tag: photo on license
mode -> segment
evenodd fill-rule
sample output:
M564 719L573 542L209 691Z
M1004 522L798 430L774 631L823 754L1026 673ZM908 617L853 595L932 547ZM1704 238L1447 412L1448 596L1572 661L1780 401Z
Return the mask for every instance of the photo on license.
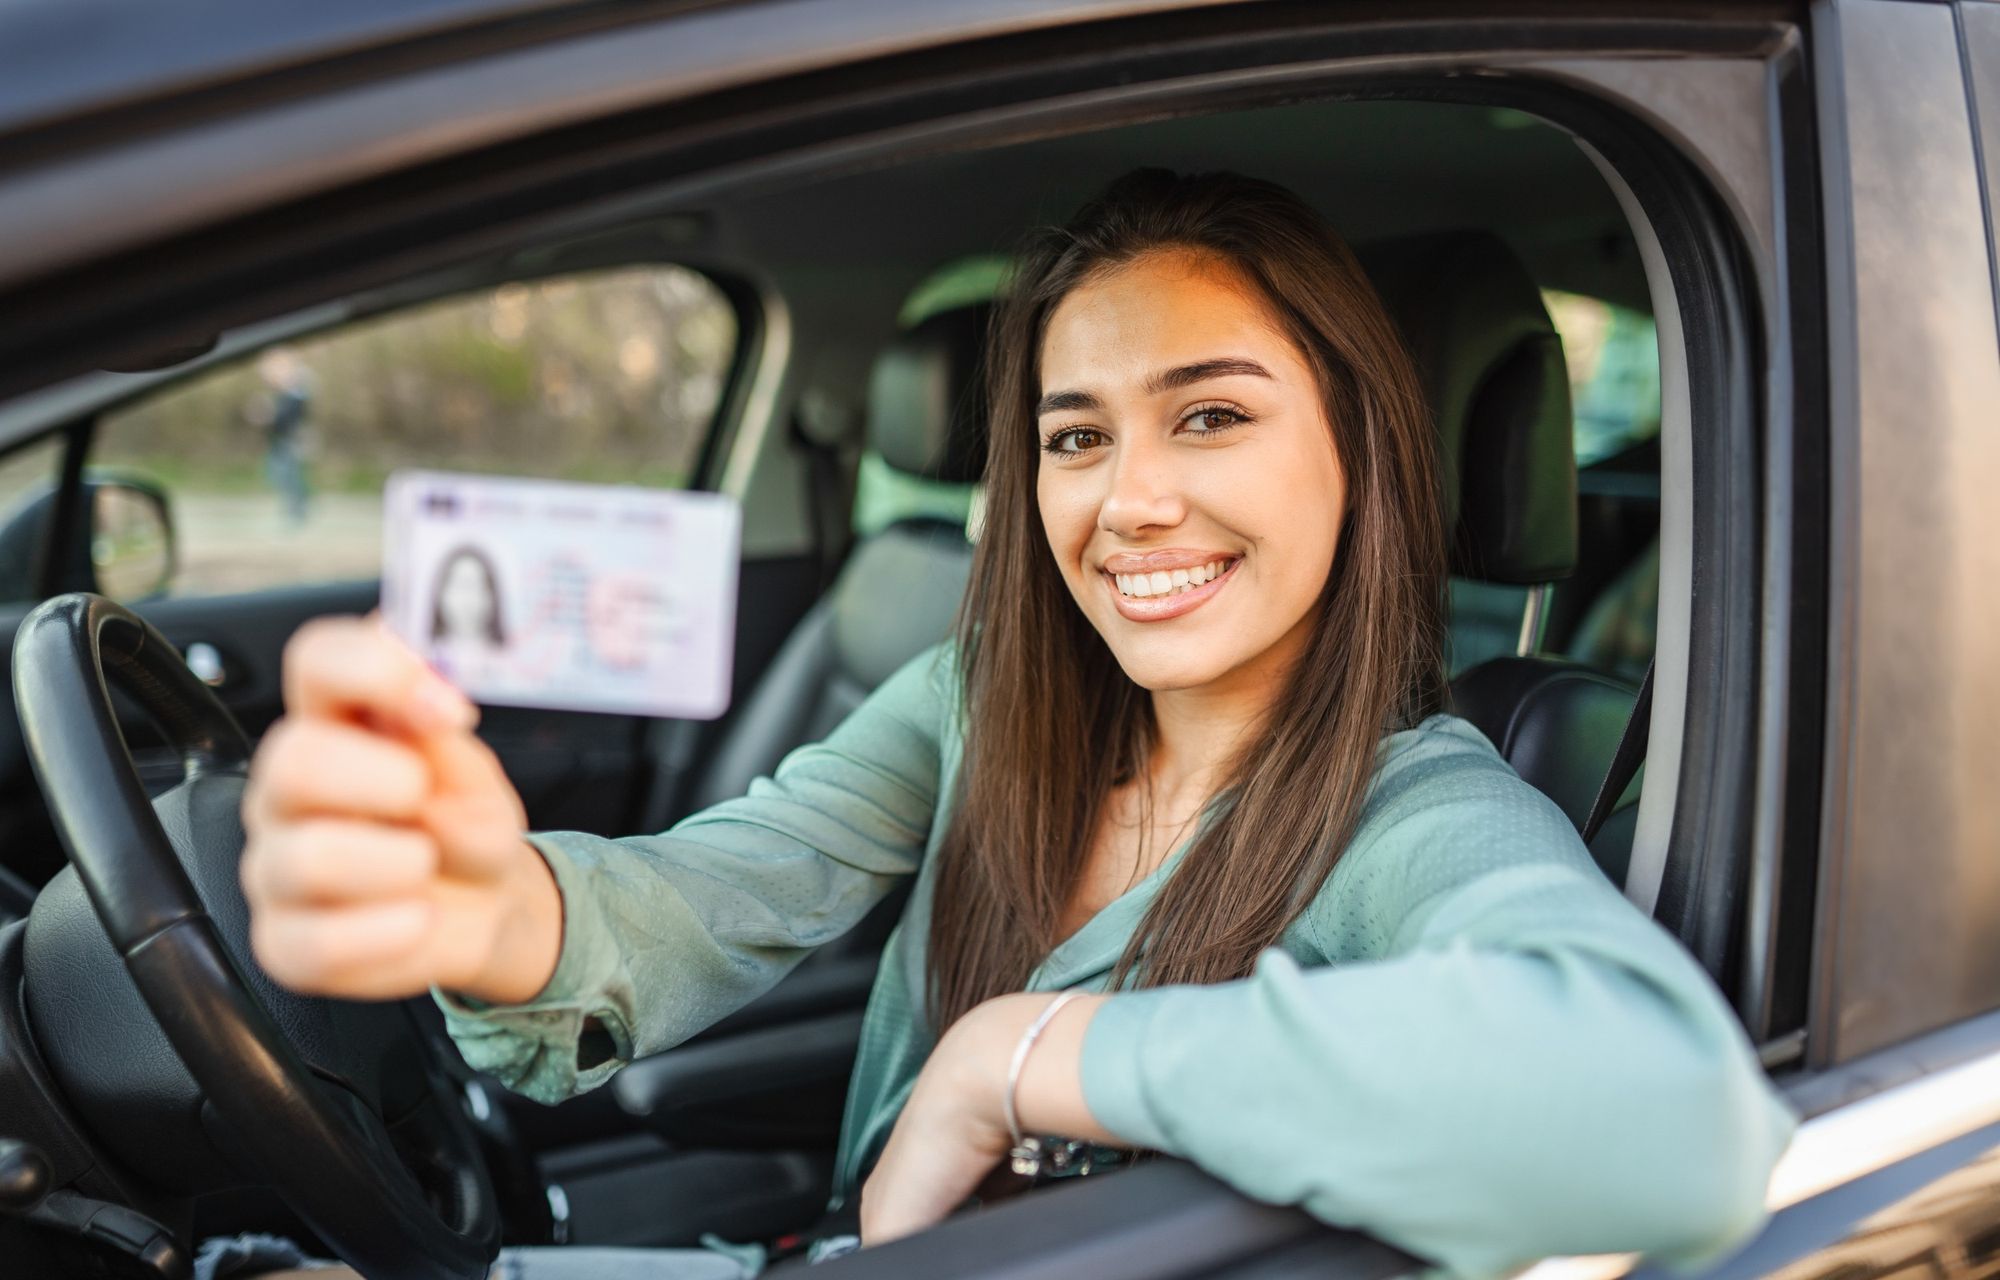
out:
M422 471L393 473L386 484L382 614L391 629L476 703L707 720L724 714L730 691L741 509L726 495Z

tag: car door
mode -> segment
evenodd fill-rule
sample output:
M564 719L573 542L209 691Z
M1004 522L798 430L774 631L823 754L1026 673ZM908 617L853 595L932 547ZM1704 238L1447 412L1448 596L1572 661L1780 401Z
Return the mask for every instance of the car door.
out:
M1992 416L2000 398L2000 335L1995 322L1996 139L2000 137L2000 6L1844 1L1815 8L1811 45L1819 81L1817 129L1825 182L1827 329L1834 353L1827 429L1831 672L1826 705L1828 780L1818 860L1809 1011L1789 1095L1806 1119L1771 1188L1775 1218L1748 1251L1715 1267L1714 1276L1990 1276L2000 1264L2000 892L2000 804L1991 763L2000 748L2000 604L1990 584L2000 571L2000 445Z

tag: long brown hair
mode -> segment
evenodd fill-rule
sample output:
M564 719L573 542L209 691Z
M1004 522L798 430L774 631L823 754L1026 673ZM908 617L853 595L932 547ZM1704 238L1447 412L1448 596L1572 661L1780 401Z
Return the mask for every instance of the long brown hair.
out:
M1176 249L1220 258L1253 284L1315 373L1347 486L1347 510L1311 637L1280 695L1225 775L1222 803L1154 899L1114 971L1112 986L1220 982L1244 976L1323 884L1354 831L1384 732L1414 724L1441 706L1445 547L1432 426L1416 372L1389 317L1348 247L1317 213L1285 188L1237 175L1138 170L1116 181L1064 226L1037 233L995 315L987 359L991 414L985 524L956 628L966 727L961 799L941 846L929 941L929 1013L939 1031L982 1000L1021 988L1046 955L1088 855L1111 787L1144 767L1154 730L1149 694L1130 680L1072 599L1047 544L1037 505L1039 353L1049 313L1078 284L1151 252Z

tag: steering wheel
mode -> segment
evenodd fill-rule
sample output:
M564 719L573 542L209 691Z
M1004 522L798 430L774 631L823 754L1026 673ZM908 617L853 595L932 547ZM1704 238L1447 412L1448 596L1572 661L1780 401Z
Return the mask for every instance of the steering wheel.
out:
M26 1004L52 1071L99 1138L134 1170L174 1193L192 1194L254 1179L271 1188L345 1261L373 1280L475 1280L497 1254L500 1223L493 1186L454 1087L441 1066L440 1032L422 1026L419 1002L364 1004L305 997L280 988L255 965L249 945L249 913L236 879L244 838L239 811L251 747L233 717L157 631L129 611L99 596L77 593L48 600L22 623L14 651L15 694L28 752L70 864L38 897L23 942ZM113 712L112 688L128 696L157 724L181 759L183 781L150 802Z

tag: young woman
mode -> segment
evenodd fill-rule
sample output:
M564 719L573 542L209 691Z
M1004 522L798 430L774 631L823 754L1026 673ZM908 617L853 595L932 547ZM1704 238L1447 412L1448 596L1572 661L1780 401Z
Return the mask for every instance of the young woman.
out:
M1009 1153L1009 1100L1025 1133L1183 1156L1252 1195L1368 1231L1466 1274L1490 1274L1544 1254L1636 1250L1685 1259L1736 1243L1759 1221L1766 1177L1791 1128L1731 1014L1695 963L1605 881L1558 807L1518 779L1474 728L1440 711L1444 547L1431 428L1408 356L1349 250L1309 208L1281 188L1239 177L1142 171L1125 178L1027 253L993 334L987 518L957 638L899 671L824 742L792 753L770 780L655 837L531 834L499 765L473 735L474 709L370 622L324 621L304 631L286 655L287 718L262 744L246 801L245 876L261 963L298 989L365 999L436 990L464 1057L532 1097L556 1101L694 1033L765 990L812 949L852 926L905 875L917 881L872 993L836 1171L867 1244L921 1229L949 1215ZM739 1275L739 1262L654 1253L633 1276ZM603 1271L551 1249L508 1255L526 1277Z

